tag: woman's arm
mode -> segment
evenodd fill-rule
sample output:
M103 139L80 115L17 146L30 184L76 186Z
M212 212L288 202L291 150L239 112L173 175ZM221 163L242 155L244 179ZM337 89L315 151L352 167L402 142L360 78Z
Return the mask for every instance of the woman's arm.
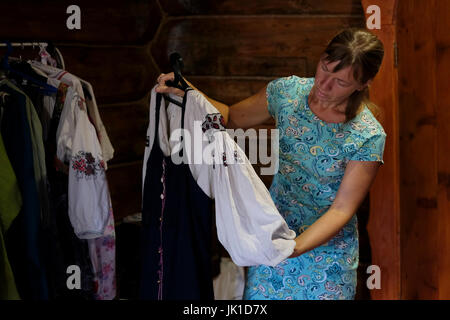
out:
M229 113L229 122L227 126L229 128L241 128L245 129L253 127L257 125L262 124L271 118L268 109L268 104L266 94L266 85L255 94L237 103L230 106Z
M271 117L268 111L268 105L266 97L266 85L254 95L237 103L230 106L210 98L205 94L196 88L185 79L186 82L194 89L198 91L223 115L225 122L227 128L241 128L245 129L264 123ZM161 74L158 78L158 86L155 90L162 93L172 93L181 96L185 95L183 90L166 86L164 82L175 79L173 73Z
M325 243L338 233L349 221L359 208L375 178L381 162L371 161L349 161L346 168L343 179L336 195L336 197L328 211L310 226L301 234L295 239L296 243L293 254L289 258L296 257L309 251Z

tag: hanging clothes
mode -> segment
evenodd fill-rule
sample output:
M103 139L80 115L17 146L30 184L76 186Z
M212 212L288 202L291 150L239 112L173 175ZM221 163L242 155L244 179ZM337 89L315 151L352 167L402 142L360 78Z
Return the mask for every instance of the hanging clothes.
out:
M68 170L68 166L58 159L56 155L57 145L56 135L65 103L69 87L66 83L60 82L54 100L55 102L53 106L43 106L51 111L48 129L48 136L45 144L47 165L50 189L51 216L45 230L48 270L48 279L51 299L89 300L94 299L93 289L94 291L94 273L87 240L78 238L75 234L68 215L68 202L69 196L68 187L69 183ZM78 290L69 290L66 284L67 278L66 270L69 265L76 265L80 268L81 274L81 288Z
M49 214L48 191L48 185L45 161L45 155L44 146L42 138L42 128L40 120L34 104L25 91L23 87L19 87L7 79L3 79L1 83L22 94L25 98L25 104L28 124L30 129L33 157L33 165L36 185L39 197L40 207L40 214L41 220L45 220ZM30 89L33 93L34 95L35 90Z
M51 115L49 135L47 146L47 158L53 160L49 163L51 175L51 181L54 187L54 201L57 205L55 209L58 217L58 228L65 231L53 236L62 240L61 245L64 252L64 265L74 264L79 265L82 271L82 290L75 298L106 300L112 300L116 294L115 265L115 243L114 220L111 202L109 202L109 215L107 225L102 236L91 239L80 239L74 235L68 220L66 221L69 193L67 187L68 183L68 166L56 157L57 147L56 137L66 99L72 95L69 85L56 79L49 78L49 83L60 82L58 92L55 98L44 103L44 107ZM75 293L69 291L64 287L56 288L57 297L73 298ZM59 283L61 277L56 275L54 283ZM51 101L56 101L52 106Z
M110 206L109 191L105 173L105 164L95 128L89 120L83 89L80 80L69 72L45 65L35 61L30 61L31 65L45 72L51 78L55 78L68 85L66 97L57 132L57 158L64 163L69 163L69 216L77 236L82 239L94 239L102 236L108 223Z
M115 242L116 240L114 219L111 205L108 223L103 236L95 239L87 239L94 276L93 280L94 284L94 298L97 300L113 300L116 296L116 246Z
M205 300L214 300L209 240L212 220L210 213L212 202L210 198L200 189L186 164L176 165L169 156L164 155L158 143L159 120L155 127L156 141L156 147L152 149L148 159L145 163L148 169L144 184L144 199L142 215L143 231L142 243L143 253L143 261L141 277L140 294L140 299L163 300L196 299ZM161 95L157 95L156 119L159 119L161 104ZM185 123L178 124L183 128ZM187 102L184 98L183 105Z
M42 100L42 111L40 115L39 114L41 121L43 134L43 138L44 142L47 142L48 138L51 119L53 114L53 110L56 103L56 98L58 93L51 95L45 95ZM61 81L51 78L47 78L47 84L59 89ZM38 70L40 69L35 68Z
M95 131L91 130L85 132L81 132L93 142L95 153L101 161L103 172L107 170L107 162L113 158L114 150L107 134L99 113L93 89L90 83L75 76L64 70L42 64L35 61L30 61L31 65L35 68L44 72L49 76L48 83L53 84L60 82L66 86L65 93L59 99L64 98L64 108L61 108L61 102L54 116L61 118L60 123L64 123L62 112L66 106L67 97L71 98L75 91L79 98L78 105L83 105L88 119ZM100 237L100 233L91 235L87 240L92 267L94 287L94 297L99 300L112 300L116 295L115 258L115 246L114 215L109 195L106 203L104 197L100 197L103 209L108 205L108 211L106 219L106 224ZM51 112L52 110L51 104L53 100L48 100L48 107L44 102L44 108ZM58 128L57 137L64 131L59 123ZM57 145L61 146L61 142L67 139L58 139ZM56 149L60 150L58 158L61 161L61 147ZM86 122L86 117L84 117L85 126L89 126ZM61 168L66 167L60 163ZM97 149L99 144L101 150ZM101 219L105 218L102 214ZM106 174L104 177L106 183ZM100 188L97 193L103 189ZM98 188L99 184L94 187Z
M227 257L222 257L220 261L220 274L213 280L214 286L214 292L216 300L242 300L243 295L245 286L245 271L243 267L240 267L233 263L231 259Z
M156 299L196 299L213 298L209 249L210 237L211 201L215 198L216 224L219 240L229 253L234 262L240 266L261 264L276 265L293 253L295 232L289 229L276 208L264 184L259 178L244 153L224 129L222 115L196 90L187 90L184 96L181 108L172 102L166 106L164 99L153 88L151 93L150 116L143 170L143 207L142 212L144 229L143 244L143 265L141 279L141 298ZM182 142L169 136L176 130L186 128ZM211 160L194 163L195 159L205 154L204 149L212 152ZM183 146L188 148L177 157L184 160L174 164L180 146L183 151ZM180 100L177 96L171 95L172 100ZM200 143L200 149L191 148Z
M28 61L28 65L22 61L16 66L32 78L59 89L54 95L48 92L44 96L41 90L30 81L23 81L20 75L10 73L15 83L5 80L1 82L2 87L7 86L21 94L25 101L25 110L29 128L25 135L30 135L32 152L24 153L32 159L34 170L34 179L39 197L36 202L29 184L31 178L28 171L24 202L28 201L22 210L28 214L18 214L6 236L7 253L12 256L11 263L14 274L19 274L17 288L24 299L44 299L48 298L61 299L113 299L116 294L115 271L115 242L114 217L105 173L107 161L113 157L113 149L99 114L92 86L66 71L35 61ZM67 277L66 268L71 265L78 265L81 270L81 290L68 290L66 283ZM16 112L12 117L10 111L6 112L4 118L2 110L2 120L14 120L6 126L5 133L17 132L25 130L21 123L22 119ZM29 283L31 269L36 272L38 257L43 278L35 277L35 282ZM11 142L17 142L23 134L11 141L11 135L7 136L6 150L11 149ZM15 171L17 166L21 167L21 163L17 164L15 155L11 160ZM36 217L30 213L36 208L40 208L40 215ZM32 245L27 242L30 238L37 239ZM31 264L22 263L26 259L33 260ZM20 185L22 176L19 172L17 179ZM33 255L36 248L38 256ZM32 215L36 220L27 218ZM43 293L46 283L46 294ZM25 234L31 230L31 235Z
M4 139L4 145L9 159L16 175L23 201L21 211L12 223L5 236L6 247L19 294L24 299L40 300L48 298L48 290L45 269L42 261L41 242L40 207L38 189L35 176L36 156L33 152L33 143L32 134L36 133L31 128L38 128L37 124L33 122L30 129L30 120L27 116L30 111L27 107L27 97L6 79L0 82L0 91L7 92L10 96L2 114L1 133Z
M8 258L7 251L5 246L4 237L8 231L12 223L19 213L22 205L22 199L15 173L14 172L5 150L2 136L0 133L0 168L3 168L0 171L0 283L2 284L0 287L0 300L19 300L20 298L16 286L13 272Z
M82 98L87 107L88 117L91 123L94 125L101 148L102 152L102 157L106 167L108 162L114 157L114 150L100 115L97 104L93 88L90 83L71 74L66 71L53 67L41 64L35 61L30 61L31 65L38 70L43 70L47 72L49 77L47 83L57 87L61 81L70 86L73 86ZM48 103L44 103L44 107L48 105L48 113L52 114L51 106L54 102L50 95Z

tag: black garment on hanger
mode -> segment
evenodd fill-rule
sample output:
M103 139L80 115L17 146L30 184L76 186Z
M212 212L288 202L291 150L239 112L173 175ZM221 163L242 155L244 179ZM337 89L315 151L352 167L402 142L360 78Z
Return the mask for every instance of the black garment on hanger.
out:
M162 95L157 94L154 142L147 164L147 171L144 183L142 219L142 266L140 284L140 298L154 300L214 300L211 260L211 240L212 220L211 209L212 201L201 189L192 175L188 163L175 164L169 156L165 156L159 146L158 130ZM188 91L192 88L188 88L184 96L182 104L182 120L184 115ZM180 127L184 128L183 119Z

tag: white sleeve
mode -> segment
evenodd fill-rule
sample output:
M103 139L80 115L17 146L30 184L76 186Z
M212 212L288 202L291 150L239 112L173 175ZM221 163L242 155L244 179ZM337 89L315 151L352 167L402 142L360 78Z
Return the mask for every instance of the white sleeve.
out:
M257 175L244 152L227 133L222 131L214 133L215 152L215 164L213 168L213 192L215 197L216 213L216 219L218 238L236 264L242 266L248 266L261 264L275 266L291 255L295 245L295 232L289 229L287 224L278 211L265 185Z
M274 266L284 260L292 254L295 244L295 232L289 229L288 225L278 211L266 187L254 170L244 152L225 130L222 117L215 107L210 104L198 91L189 91L188 96L186 114L188 126L191 132L200 131L205 133L206 137L200 137L203 141L203 165L191 166L191 170L200 187L215 200L217 233L219 240L228 252L236 265L243 266L259 265L261 264ZM205 158L212 153L213 159ZM202 128L193 128L193 123ZM211 186L207 186L208 179Z
M73 87L68 87L65 99L63 108L60 116L60 120L58 126L56 134L57 148L56 154L58 159L67 164L70 160L70 157L72 153L73 141L73 135L75 131L75 110L72 105L76 100L77 95Z
M102 152L102 157L105 162L105 166L107 166L107 162L113 158L114 154L114 149L111 143L100 115L96 101L96 100L92 85L90 83L83 80L79 80L85 84L88 91L91 97L89 98L85 97L86 99L86 103L90 115L95 127L96 127Z
M69 216L72 225L77 236L82 239L90 239L103 236L104 230L108 221L109 211L109 191L105 173L105 166L101 154L101 148L95 130L88 117L84 101L77 93L72 91L67 97L57 134L58 144L58 158L65 162L69 162L69 184L68 188Z

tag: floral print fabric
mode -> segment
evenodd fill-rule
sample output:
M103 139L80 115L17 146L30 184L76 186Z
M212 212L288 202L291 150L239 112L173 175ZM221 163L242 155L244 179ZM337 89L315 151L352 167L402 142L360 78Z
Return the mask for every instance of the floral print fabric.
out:
M110 207L110 213L107 228L106 226L104 236L94 239L87 239L94 273L94 296L96 300L113 300L116 295L115 259L115 227L112 207Z
M325 213L332 204L343 177L346 166L350 160L363 161L378 161L382 163L386 135L382 127L366 106L355 118L346 123L330 123L320 120L308 107L308 95L314 83L314 78L300 78L296 76L274 79L268 86L266 91L269 113L275 118L276 126L279 131L279 169L272 182L270 193L280 213L298 236ZM247 278L244 299L354 299L356 285L356 273L359 260L359 251L357 219L355 214L350 221L328 242L296 258L287 259L274 267L261 265L249 268Z

